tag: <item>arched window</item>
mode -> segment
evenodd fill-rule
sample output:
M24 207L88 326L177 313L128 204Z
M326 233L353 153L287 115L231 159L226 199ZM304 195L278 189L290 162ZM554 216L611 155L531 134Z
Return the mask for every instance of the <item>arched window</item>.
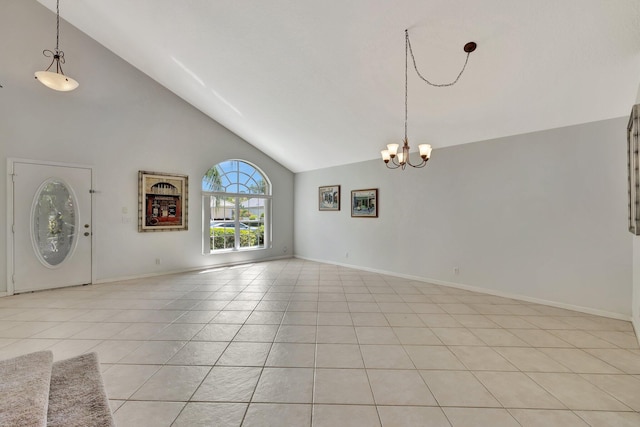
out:
M253 249L262 249L270 246L271 186L266 175L255 166L240 160L227 160L212 167L206 172L202 179L203 219L203 253L214 253L220 251L235 251Z

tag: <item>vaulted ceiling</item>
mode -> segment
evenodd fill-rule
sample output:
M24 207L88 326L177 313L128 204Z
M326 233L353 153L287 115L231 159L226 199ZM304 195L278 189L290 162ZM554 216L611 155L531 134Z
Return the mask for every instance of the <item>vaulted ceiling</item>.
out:
M474 41L479 45L457 85L445 88L428 87L409 69L408 136L414 150L418 143L431 143L436 151L443 147L628 115L640 82L640 1L632 0L272 0L61 0L60 16L203 112L295 172L373 159L387 143L400 142L404 132L404 29L408 28L418 67L426 77L437 82L453 81L465 60L464 43ZM55 0L38 0L54 12ZM65 70L71 75L71 60Z

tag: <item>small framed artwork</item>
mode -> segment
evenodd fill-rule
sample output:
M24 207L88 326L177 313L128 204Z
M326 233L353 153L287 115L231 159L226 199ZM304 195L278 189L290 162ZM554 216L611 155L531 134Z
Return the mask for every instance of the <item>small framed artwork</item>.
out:
M331 186L327 186L319 187L319 211L340 211L340 185L333 185Z
M628 125L627 134L628 174L628 203L629 231L635 235L640 235L640 198L639 153L640 111L640 103L632 107L630 118Z
M188 176L157 172L139 171L138 175L139 197L139 209L138 232L163 231L182 231L188 229Z
M351 217L363 217L378 218L378 189L365 189L363 190L355 190L351 191Z

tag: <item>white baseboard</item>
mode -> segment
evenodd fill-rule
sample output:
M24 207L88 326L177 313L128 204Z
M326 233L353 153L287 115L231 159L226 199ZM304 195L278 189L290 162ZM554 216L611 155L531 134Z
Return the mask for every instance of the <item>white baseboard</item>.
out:
M222 268L240 265L269 261L292 258L291 254L290 255L282 256L263 258L256 260L246 260L234 262L207 265L182 269L170 270L158 272L141 274L137 275L105 278L94 281L94 284L101 284L132 280L176 274L192 272L217 268Z
M491 295L517 300L545 305L604 317L627 321L632 321L631 316L623 314L593 308L574 305L517 294L508 293L470 285L456 283L416 276L408 275L390 271L376 269L330 261L316 259L295 255L296 258L317 262L342 266L359 270L365 271L427 283L466 290ZM636 331L640 331L640 325L635 325Z

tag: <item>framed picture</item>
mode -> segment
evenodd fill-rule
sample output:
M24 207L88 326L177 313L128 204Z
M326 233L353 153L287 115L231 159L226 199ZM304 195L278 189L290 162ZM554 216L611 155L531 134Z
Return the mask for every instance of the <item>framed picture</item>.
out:
M319 187L319 211L340 211L340 185L329 186Z
M378 189L365 189L363 190L355 190L351 191L351 217L365 217L378 218Z
M639 117L640 103L632 107L628 128L627 137L628 147L627 151L628 157L628 195L629 231L635 235L640 235L640 211L639 188L640 184L639 169L639 141L640 121Z
M138 232L161 231L180 231L188 229L188 176L157 172L139 171L138 175L139 195L139 209Z

